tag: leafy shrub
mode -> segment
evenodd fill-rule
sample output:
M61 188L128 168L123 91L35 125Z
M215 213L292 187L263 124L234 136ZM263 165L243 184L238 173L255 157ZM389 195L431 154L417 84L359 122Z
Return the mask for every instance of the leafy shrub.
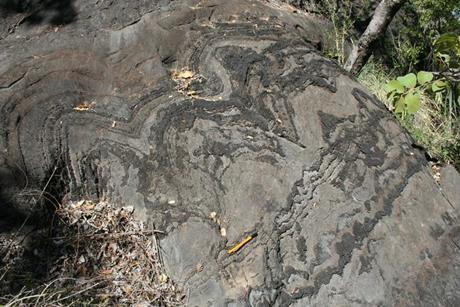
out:
M460 36L453 33L446 33L438 37L433 44L433 58L434 72L421 71L416 74L410 73L392 80L384 86L391 109L395 111L401 122L411 133L416 140L427 148L431 156L436 157L443 162L455 164L460 169L460 60Z
M415 114L420 108L421 95L428 89L434 76L431 72L420 71L417 75L410 73L404 76L401 76L393 80L386 84L385 89L389 95L389 100L393 103L394 111L402 116L403 118L407 115Z

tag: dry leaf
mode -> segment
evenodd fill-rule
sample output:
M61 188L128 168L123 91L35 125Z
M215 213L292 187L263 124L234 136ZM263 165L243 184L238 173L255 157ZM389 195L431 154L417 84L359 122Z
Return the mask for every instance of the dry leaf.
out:
M195 74L191 71L187 70L183 70L181 71L180 71L176 73L176 77L182 79L189 79L193 77L194 75Z
M159 279L161 283L166 283L168 280L168 276L165 274L163 273L159 275Z
M87 111L93 108L95 104L94 102L90 103L89 103L85 101L85 102L82 103L73 108L75 110L80 112Z
M87 287L95 278L103 281L103 286L93 288L85 294L100 299L111 305L133 306L148 301L157 302L160 297L175 303L179 306L184 297L179 289L175 287L172 280L164 273L162 265L158 258L159 249L152 241L150 235L144 235L152 231L145 229L142 221L136 220L133 214L134 206L120 208L108 203L102 202L96 203L85 200L77 202L71 202L64 204L57 212L61 221L65 227L57 231L56 238L62 241L64 248L77 253L69 253L59 258L54 265L53 275L67 280L70 275L74 281L69 283L69 294L77 293L82 287ZM45 289L53 296L52 287L57 283ZM74 250L74 243L78 241L78 249ZM34 251L38 258L40 251ZM44 297L50 294L42 293Z

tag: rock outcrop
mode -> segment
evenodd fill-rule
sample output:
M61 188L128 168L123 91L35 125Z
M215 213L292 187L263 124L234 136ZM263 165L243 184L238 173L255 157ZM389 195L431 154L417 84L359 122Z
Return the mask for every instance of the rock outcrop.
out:
M22 20L3 27L0 45L0 173L4 203L27 181L29 187L46 188L55 196L102 198L117 204L135 206L138 215L165 233L160 242L169 275L186 289L188 306L453 306L460 301L460 237L458 219L458 186L445 184L443 190L432 178L424 156L382 103L334 63L321 55L322 23L274 2L241 0L177 1L79 1L69 2L75 15L65 26L54 25L43 10L42 23L28 23L27 16L8 15L8 20ZM227 250L254 232L259 235L234 254ZM458 183L458 174L450 169L449 176Z

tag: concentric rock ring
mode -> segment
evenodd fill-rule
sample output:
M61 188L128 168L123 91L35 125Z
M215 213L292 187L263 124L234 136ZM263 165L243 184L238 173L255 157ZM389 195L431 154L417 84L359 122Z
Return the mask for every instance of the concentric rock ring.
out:
M2 182L14 186L19 168L25 172L31 184L42 186L57 166L65 177L66 191L73 197L103 198L120 205L134 205L139 216L167 233L161 241L164 258L169 274L188 290L188 303L194 306L256 306L395 305L450 304L459 299L458 274L458 200L444 195L430 175L423 154L412 147L412 141L380 102L330 60L326 60L317 49L323 35L319 21L291 12L285 7L254 1L217 1L186 1L164 5L130 1L129 7L135 11L131 20L109 19L118 14L116 5L95 13L87 3L77 2L80 14L75 23L54 30L44 26L33 29L21 28L0 42L3 51L0 60L0 139ZM229 248L255 231L259 235L236 253L228 255Z

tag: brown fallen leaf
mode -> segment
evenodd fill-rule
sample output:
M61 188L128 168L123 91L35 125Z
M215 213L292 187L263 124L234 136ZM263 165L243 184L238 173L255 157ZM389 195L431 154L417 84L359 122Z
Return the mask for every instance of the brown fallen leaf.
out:
M85 102L82 103L73 108L75 111L84 112L82 111L87 111L93 108L94 108L95 104L94 102L90 103L89 103L85 101Z

